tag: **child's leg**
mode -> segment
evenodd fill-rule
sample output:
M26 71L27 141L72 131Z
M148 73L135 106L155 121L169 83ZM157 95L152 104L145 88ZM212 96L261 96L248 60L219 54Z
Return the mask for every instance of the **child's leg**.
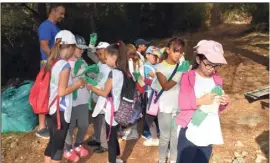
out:
M73 107L71 117L69 128L67 132L67 137L66 135L64 150L68 151L72 149L72 137L74 130L76 127L76 122L78 118L77 117L77 107Z
M62 130L58 130L57 127L57 118L56 113L53 115L52 116L53 132L52 141L51 156L52 162L55 161L61 161L62 159L63 151L65 140L67 133L67 131L69 127L69 123L66 122L64 118L64 112L60 111L61 129Z
M208 163L210 159L212 152L212 145L210 145L206 147L196 147L198 148L196 156L194 160L193 161L193 162L197 162L199 161L201 163Z
M150 131L152 138L155 139L157 138L157 127L154 121L156 117L157 116L154 116L146 114L145 119Z
M101 114L97 115L97 116L93 118L94 133L94 140L99 143L100 143L100 139L101 125L100 126L101 122Z
M120 149L117 137L117 130L116 126L111 126L111 132L109 136L110 126L110 124L109 126L106 122L106 132L107 138L109 134L108 149L108 161L111 163L116 163L117 154L118 156L120 153Z
M105 116L104 114L100 114L102 115L98 115L100 116L101 126L100 142L101 143L100 146L106 149L108 149L108 144L106 138L106 127Z
M171 114L165 113L161 113L161 111L158 115L160 131L159 149L159 162L166 162L166 158L168 150L169 141L170 139L170 134L171 118Z
M46 116L46 117L48 129L49 131L50 138L44 153L45 157L45 163L51 163L51 152L52 148L53 132L53 126L52 117L49 115Z
M89 125L88 123L89 119L88 112L88 104L82 104L84 105L80 105L76 107L77 111L76 110L78 117L77 115L78 130L75 143L74 146L77 147L84 141L84 138Z
M170 143L170 160L172 161L176 161L177 157L177 149L178 135L177 133L178 129L178 125L176 125L175 122L174 118L173 118L171 114L171 124L173 124L175 125L171 125Z
M193 146L195 145L189 141L186 137L186 132L187 128L181 128L178 139L178 143L177 150L178 148L177 159L177 163L193 163L194 159L196 156L197 151L197 147Z

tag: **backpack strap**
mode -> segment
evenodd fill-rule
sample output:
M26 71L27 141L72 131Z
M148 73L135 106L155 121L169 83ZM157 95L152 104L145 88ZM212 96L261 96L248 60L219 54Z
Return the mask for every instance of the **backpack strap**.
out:
M175 68L169 78L168 81L172 80L172 79L175 75L179 66L179 64L178 62ZM163 93L164 91L164 90L163 88L157 95L154 101L155 104Z
M60 130L61 129L60 114L60 97L57 95L53 100L49 106L49 110L56 101L57 111L56 109L57 119L57 129Z

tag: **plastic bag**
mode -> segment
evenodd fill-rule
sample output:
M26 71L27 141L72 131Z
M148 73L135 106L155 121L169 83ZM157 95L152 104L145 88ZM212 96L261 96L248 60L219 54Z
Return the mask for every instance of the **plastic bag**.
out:
M24 81L21 85L17 86L11 86L6 89L2 94L2 116L1 114L2 122L2 127L1 131L2 133L13 132L26 132L31 131L36 127L38 118L37 117L33 112L31 105L29 103L29 96L30 90L34 82L30 81Z

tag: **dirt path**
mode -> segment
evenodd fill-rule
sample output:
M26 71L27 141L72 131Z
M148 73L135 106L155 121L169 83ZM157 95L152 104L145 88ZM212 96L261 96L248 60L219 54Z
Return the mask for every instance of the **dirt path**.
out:
M236 155L240 160L242 154L247 156L245 158L246 163L253 163L259 157L269 158L269 108L261 104L269 105L268 98L263 100L257 101L250 104L243 96L245 92L268 85L268 81L269 45L269 36L257 33L247 34L248 26L244 25L223 25L204 32L186 34L182 36L188 41L187 52L187 58L192 59L192 48L200 39L213 39L223 44L225 51L225 56L229 65L222 67L219 73L224 79L224 89L231 97L231 102L228 108L221 115L222 130L225 144L221 146L215 146L214 149L211 163L219 163L232 162ZM45 146L47 142L36 137L33 132L20 134L10 134L2 135L2 159L3 163L35 163L43 162L43 154ZM142 138L137 141L129 141L131 142L120 141L121 147L122 158L129 163L147 162L152 163L157 162L158 154L157 147L144 147ZM93 148L88 147L90 156L80 161L82 163L106 163L107 158L107 154L98 155L93 153ZM165 45L168 39L152 41L155 43ZM92 135L92 125L91 123L87 136Z

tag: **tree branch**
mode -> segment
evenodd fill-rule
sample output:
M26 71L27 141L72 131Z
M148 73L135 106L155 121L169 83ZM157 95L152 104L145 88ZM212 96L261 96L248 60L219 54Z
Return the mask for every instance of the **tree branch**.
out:
M38 12L29 7L27 4L23 3L22 3L19 5L25 8L31 12L35 18L35 19L37 22L41 22L40 16Z

